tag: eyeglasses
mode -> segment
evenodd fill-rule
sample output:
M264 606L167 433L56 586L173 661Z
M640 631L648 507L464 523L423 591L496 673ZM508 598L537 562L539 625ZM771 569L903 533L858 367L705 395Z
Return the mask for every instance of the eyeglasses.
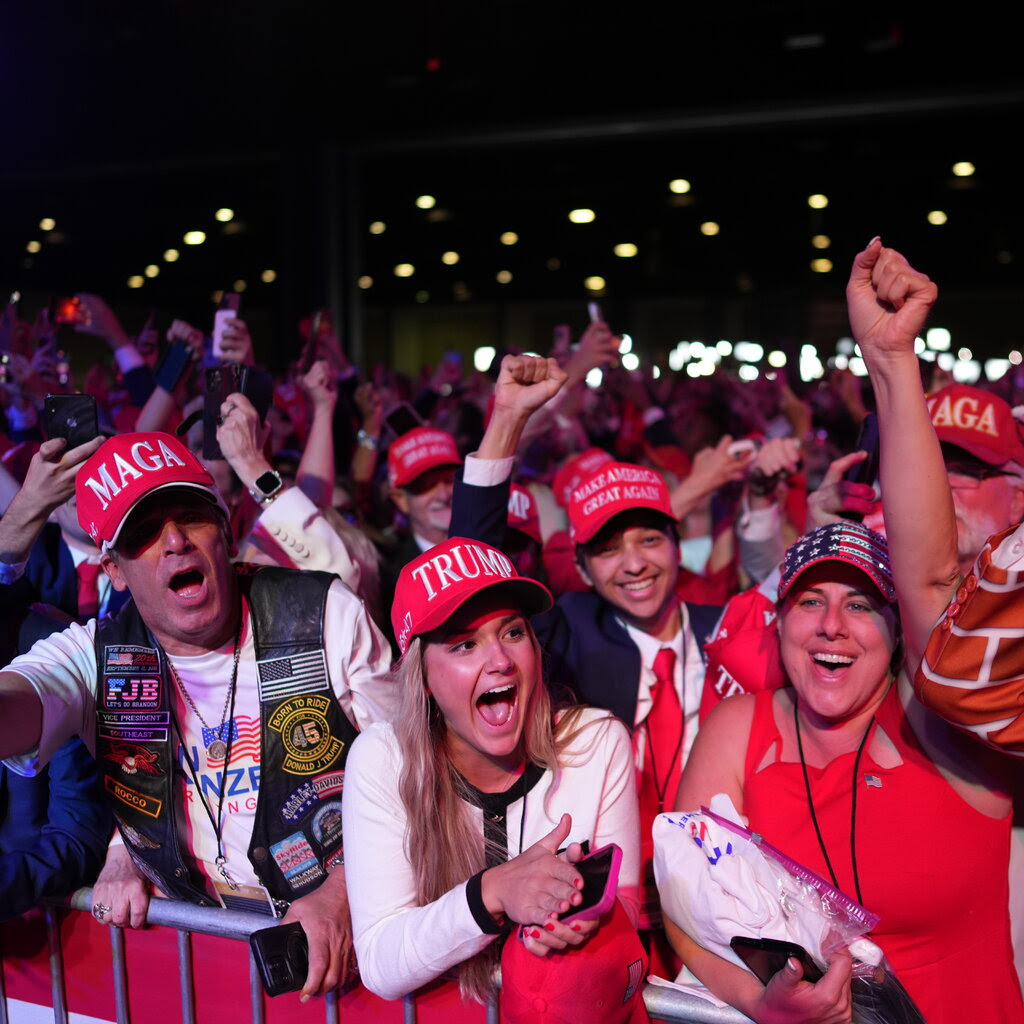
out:
M1012 472L1001 470L995 467L978 462L946 462L945 467L951 488L961 490L969 490L978 489L984 481L997 477L1012 477L1017 475Z

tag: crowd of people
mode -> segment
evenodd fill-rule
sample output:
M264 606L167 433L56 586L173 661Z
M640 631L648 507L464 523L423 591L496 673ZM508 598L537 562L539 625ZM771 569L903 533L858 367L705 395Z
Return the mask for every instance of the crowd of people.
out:
M74 391L45 314L29 327L9 308L0 327L7 429L0 441L0 654L0 903L5 917L92 882L92 915L104 925L142 927L152 893L300 922L310 950L303 999L356 980L388 999L453 975L466 998L488 999L500 964L504 1020L531 1020L527 992L566 1002L567 1019L643 1020L642 978L689 976L757 1022L851 1020L851 955L840 949L812 983L794 958L766 984L672 920L671 879L655 881L654 819L728 796L753 829L882 919L872 935L927 1021L1024 1021L1011 933L1024 956L1024 898L1012 829L1021 736L1018 579L1024 511L1024 427L999 390L923 379L913 345L938 294L930 280L876 238L854 261L847 293L851 328L870 372L870 388L845 370L799 395L780 372L744 383L724 365L710 378L622 370L613 331L600 320L546 357L511 351L472 375L452 353L414 380L381 366L358 373L322 313L302 323L303 352L283 377L259 369L245 322L229 316L214 341L182 320L131 337L102 298L82 293L72 305L73 328L104 339L111 357L84 373L79 390L95 398L97 435L81 442L59 435L47 396ZM618 898L598 915L585 912L583 859L611 843L617 846ZM857 435L876 416L881 451L860 450Z

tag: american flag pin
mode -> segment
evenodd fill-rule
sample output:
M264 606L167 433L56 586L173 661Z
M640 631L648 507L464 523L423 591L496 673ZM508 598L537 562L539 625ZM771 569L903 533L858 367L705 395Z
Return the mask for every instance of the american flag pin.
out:
M873 774L865 774L864 779L867 787L882 788L882 782L880 777Z

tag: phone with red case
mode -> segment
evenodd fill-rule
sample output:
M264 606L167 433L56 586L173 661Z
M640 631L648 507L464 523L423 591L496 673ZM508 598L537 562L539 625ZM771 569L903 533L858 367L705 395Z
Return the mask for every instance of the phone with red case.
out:
M559 915L559 920L565 923L599 918L613 906L617 893L619 871L622 857L622 849L613 843L600 848L582 859L574 865L583 877L584 885L582 890L583 902L563 914Z

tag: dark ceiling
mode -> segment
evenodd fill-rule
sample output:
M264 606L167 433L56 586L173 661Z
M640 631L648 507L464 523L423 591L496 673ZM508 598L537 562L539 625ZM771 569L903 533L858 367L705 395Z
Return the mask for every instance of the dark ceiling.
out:
M368 310L415 304L585 301L584 278L597 273L607 279L605 302L614 310L638 299L772 295L777 313L819 296L835 299L851 255L876 232L902 248L977 317L978 332L995 351L1017 343L1024 246L1016 152L1024 93L1017 41L976 3L953 20L903 4L864 14L848 3L746 3L694 6L534 4L182 3L6 6L0 74L6 143L0 174L8 204L0 234L0 286L34 299L72 289L95 289L120 305L208 316L211 291L246 281L245 302L284 324L318 301L356 299ZM580 205L595 209L593 224L570 225L567 211ZM193 249L180 244L187 229L206 230L208 242ZM137 290L126 284L150 263L161 271ZM960 159L974 162L975 175L958 179L950 169ZM667 183L678 176L691 181L691 192L674 196ZM223 205L236 211L232 225L217 224L212 213ZM413 200L426 192L438 198L434 210L418 210ZM633 260L612 255L619 241L639 247ZM817 257L835 261L831 274L811 271ZM829 196L825 210L807 206L812 192ZM397 262L416 266L410 279L393 275ZM183 252L177 264L161 259L169 246ZM503 247L498 236L512 229L519 244ZM947 213L944 226L927 222L933 209ZM707 220L721 225L715 237L700 233ZM445 251L459 252L457 265L441 263ZM382 235L367 232L375 219L387 224ZM55 218L55 231L39 229L42 217Z

